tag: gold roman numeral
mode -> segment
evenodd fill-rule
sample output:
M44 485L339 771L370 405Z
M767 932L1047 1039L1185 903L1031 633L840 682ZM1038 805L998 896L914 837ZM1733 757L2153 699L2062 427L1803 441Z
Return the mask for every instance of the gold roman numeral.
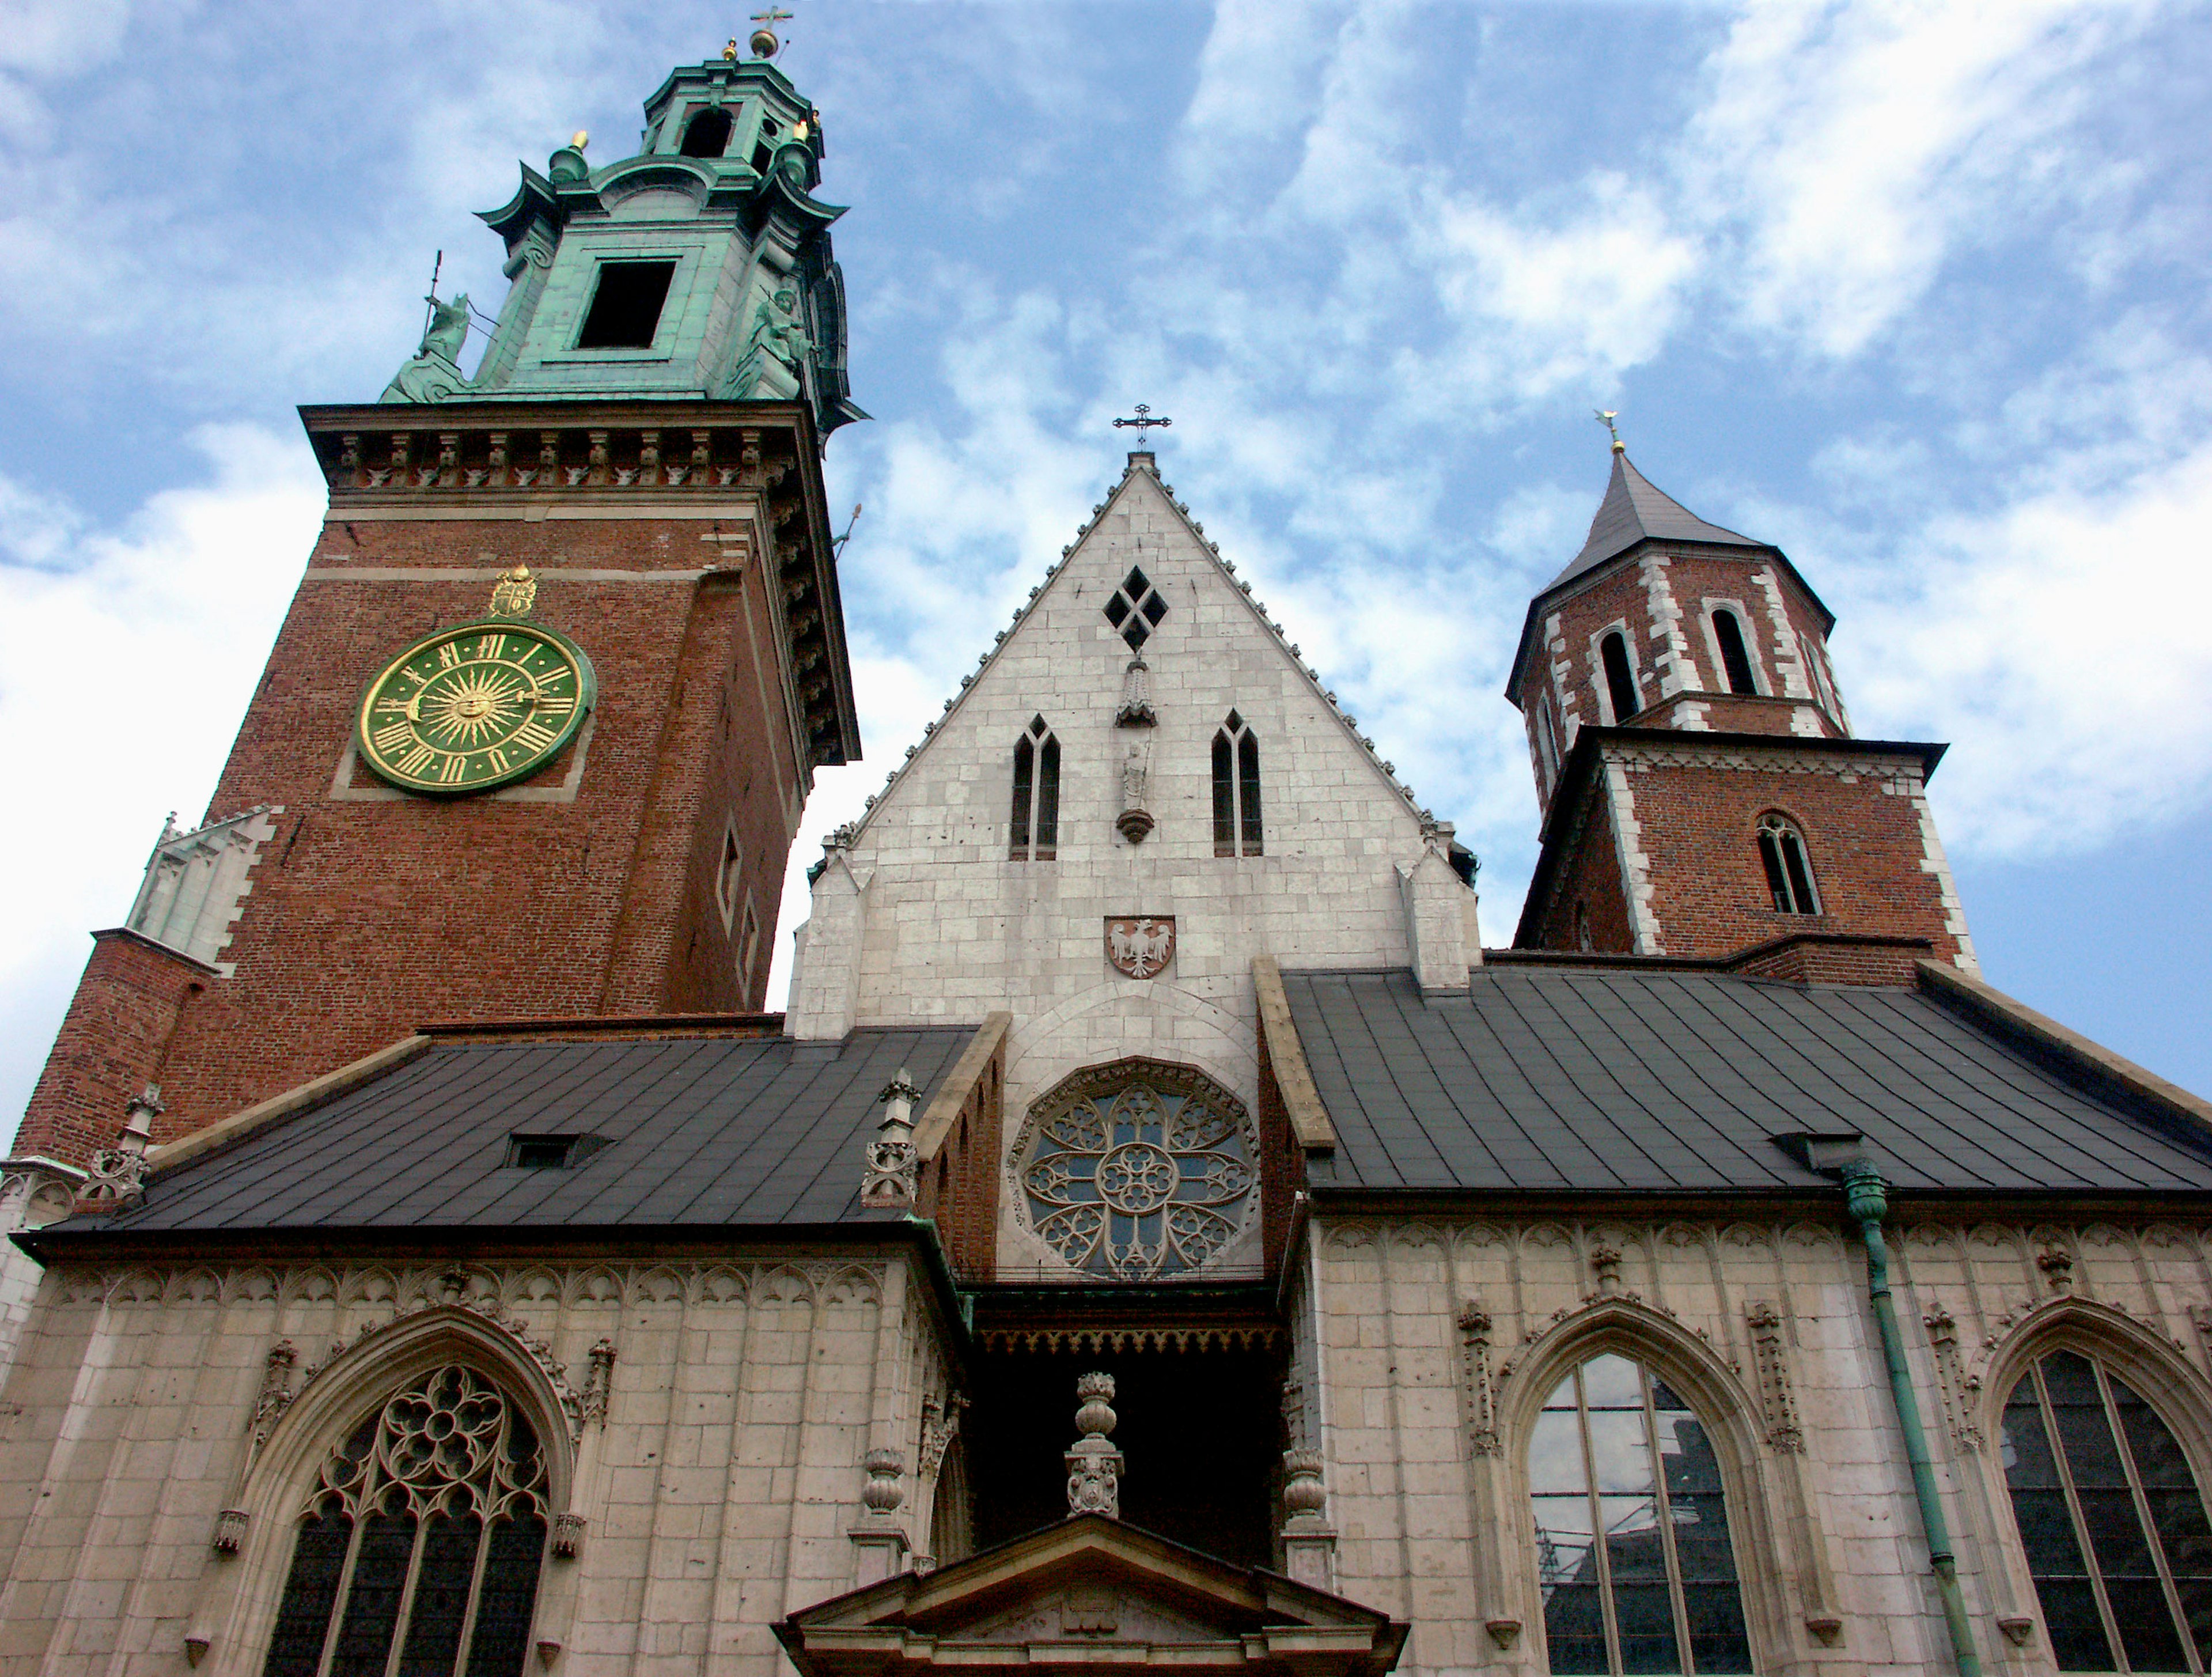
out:
M481 659L498 659L503 656L506 637L503 634L493 633L479 636L477 645L477 657Z
M575 701L573 696L542 695L538 701L538 708L541 715L556 716L565 716L574 710Z
M510 737L511 742L531 752L541 751L552 745L558 735L533 720L523 723Z
M437 655L441 669L450 669L455 667L461 661L459 647L455 643L447 642L437 647Z
M483 754L490 767L496 772L504 772L509 768L509 761L503 750L498 747L487 748Z
M411 738L411 730L408 723L403 720L389 724L377 731L372 737L372 743L377 750L388 754L397 750Z
M397 762L395 767L401 773L416 776L438 754L427 746L417 744L416 748Z
M466 757L460 756L451 756L447 758L440 769L438 779L441 784L456 784L463 779L466 768Z

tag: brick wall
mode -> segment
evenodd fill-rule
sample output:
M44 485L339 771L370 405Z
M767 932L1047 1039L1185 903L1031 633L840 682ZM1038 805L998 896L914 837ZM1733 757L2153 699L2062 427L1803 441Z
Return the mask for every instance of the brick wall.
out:
M1644 749L1627 741L1607 741L1605 762L1626 770L1653 890L1652 911L1665 954L1723 957L1792 933L1814 932L1927 939L1934 959L1972 958L1940 854L1931 857L1924 824L1924 794L1917 763L1816 751L1699 747L1678 734ZM1559 863L1560 886L1539 911L1534 947L1575 949L1572 914L1577 893L1587 893L1595 928L1607 876L1619 877L1618 852L1603 814L1601 783L1585 794L1596 805ZM1757 848L1757 823L1769 811L1788 817L1802 832L1822 914L1803 916L1775 910ZM1830 964L1834 973L1890 971L1877 963ZM1618 942L1596 947L1629 950L1624 925ZM1846 981L1900 981L1887 975Z
M113 1144L124 1118L124 1103L149 1083L159 1083L179 1019L206 986L222 982L216 970L128 932L111 930L95 934L94 948L29 1103L37 1125L27 1121L13 1151L17 1156L35 1155L81 1164L96 1150Z
M808 777L793 756L775 628L757 561L708 538L742 524L750 509L721 504L687 516L479 519L334 514L324 528L210 805L211 818L262 803L284 806L224 956L233 975L214 979L174 1024L161 1081L168 1107L156 1135L167 1140L374 1050L426 1020L737 1010L759 1004L772 951L783 868ZM593 660L599 695L586 731L561 758L519 788L452 801L395 794L349 755L355 708L367 684L392 655L421 635L485 614L494 574L520 562L539 576L534 620L570 635ZM76 1070L41 1082L17 1147L74 1157L108 1139L143 1074L90 1078L83 1030L62 1044ZM714 889L728 822L744 849L735 912L726 931ZM79 1017L87 1029L112 1005L95 1000ZM745 903L757 929L745 971Z

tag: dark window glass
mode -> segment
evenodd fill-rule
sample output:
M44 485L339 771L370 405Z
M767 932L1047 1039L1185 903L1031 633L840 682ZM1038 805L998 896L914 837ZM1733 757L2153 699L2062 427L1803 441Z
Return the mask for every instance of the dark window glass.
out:
M1025 736L1018 741L1014 753L1012 821L1010 831L1010 855L1016 860L1027 860L1030 854L1034 783L1034 750L1030 739Z
M544 1519L533 1515L495 1523L491 1530L477 1602L477 1616L465 1677L521 1677L546 1534Z
M1555 1388L1531 1437L1529 1468L1547 1654L1553 1674L1746 1673L1752 1666L1717 1455L1701 1424L1684 1402L1638 1364L1607 1353L1587 1361Z
M465 1677L521 1677L546 1528L542 1498L546 1476L536 1433L474 1370L449 1364L390 1399L324 1462L312 1507L302 1519L263 1674L269 1677L455 1677L466 1628L474 1622Z
M264 1666L264 1677L316 1677L352 1536L353 1522L340 1508L310 1516L301 1523L278 1613L270 1653Z
M1623 637L1617 632L1606 634L1601 643L1601 654L1614 722L1624 722L1643 708L1631 671L1626 646Z
M1782 913L1815 914L1822 912L1811 878L1802 838L1793 826L1778 816L1769 816L1761 820L1757 838L1762 868L1774 909Z
M673 261L605 263L600 266L597 287L576 345L577 349L651 349L655 340L659 319L676 268Z
M1240 829L1243 854L1249 857L1263 854L1259 753L1255 738L1248 731L1238 742L1238 792Z
M707 109L695 114L686 126L680 147L680 155L695 158L709 159L720 157L726 148L732 127L732 115L725 109Z
M411 1513L377 1511L363 1522L344 1613L329 1667L330 1677L384 1677L415 1540L416 1522ZM404 1496L396 1498L404 1510Z
M1212 751L1214 848L1217 856L1235 856L1237 845L1233 750L1228 734L1222 731L1214 737Z
M1056 854L1057 819L1060 754L1056 738L1047 735L1039 754L1035 838L1035 855L1037 860L1052 860Z
M2202 1672L2212 1619L2212 1593L2205 1574L2212 1534L2194 1478L2169 1428L2132 1389L2077 1352L2046 1355L2017 1382L2005 1405L2000 1443L2015 1518L2057 1667L2078 1671Z
M1732 611L1716 610L1711 619L1729 693L1752 696L1758 691L1740 623Z

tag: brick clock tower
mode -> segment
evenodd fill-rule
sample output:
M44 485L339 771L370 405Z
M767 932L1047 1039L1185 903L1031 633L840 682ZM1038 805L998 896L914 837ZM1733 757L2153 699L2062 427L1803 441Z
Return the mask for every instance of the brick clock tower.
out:
M579 135L485 221L505 239L511 288L473 377L457 364L471 322L466 297L435 303L422 344L376 404L301 410L331 495L327 518L201 826L163 832L125 922L94 934L94 950L17 1139L10 1194L55 1201L127 1122L129 1154L344 1068L433 1021L749 1011L762 1004L787 857L816 766L848 762L860 749L820 458L829 432L860 415L846 394L844 294L828 229L842 210L815 197L824 149L819 115L771 64L730 58L676 70L647 103L638 155L595 169Z
M1615 441L1609 487L1581 553L1530 603L1506 692L1524 715L1543 814L1541 852L1515 940L1521 950L1666 957L1829 982L1909 981L1913 960L1932 958L1977 971L1966 922L1925 793L1943 745L1856 738L1826 653L1834 617L1779 549L1705 522L1652 486Z

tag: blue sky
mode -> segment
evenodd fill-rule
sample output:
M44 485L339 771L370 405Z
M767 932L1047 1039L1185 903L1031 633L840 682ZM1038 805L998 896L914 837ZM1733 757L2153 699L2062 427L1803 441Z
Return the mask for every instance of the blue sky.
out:
M1527 750L1499 687L1528 595L1578 547L1606 477L1602 404L1651 478L1707 518L1782 544L1840 617L1832 652L1863 734L1953 741L1933 798L1990 978L2178 1081L2212 1090L2203 950L2212 925L2212 336L2203 270L2212 243L2212 33L2203 5L1980 4L881 4L807 0L781 63L823 110L853 317L852 386L875 421L838 434L828 459L833 505L866 504L843 577L867 761L822 778L796 859L872 791L1118 473L1126 441L1107 422L1143 400L1172 416L1162 469L1413 787L1481 855L1486 937L1508 940L1534 848ZM21 1109L96 927L120 919L166 810L198 817L312 539L322 499L291 406L373 398L415 344L431 254L488 311L502 294L497 239L472 219L580 126L599 162L631 149L641 103L672 64L713 55L749 9L533 3L343 9L10 0L0 39L0 778L15 792L13 934L0 954L0 1097Z

